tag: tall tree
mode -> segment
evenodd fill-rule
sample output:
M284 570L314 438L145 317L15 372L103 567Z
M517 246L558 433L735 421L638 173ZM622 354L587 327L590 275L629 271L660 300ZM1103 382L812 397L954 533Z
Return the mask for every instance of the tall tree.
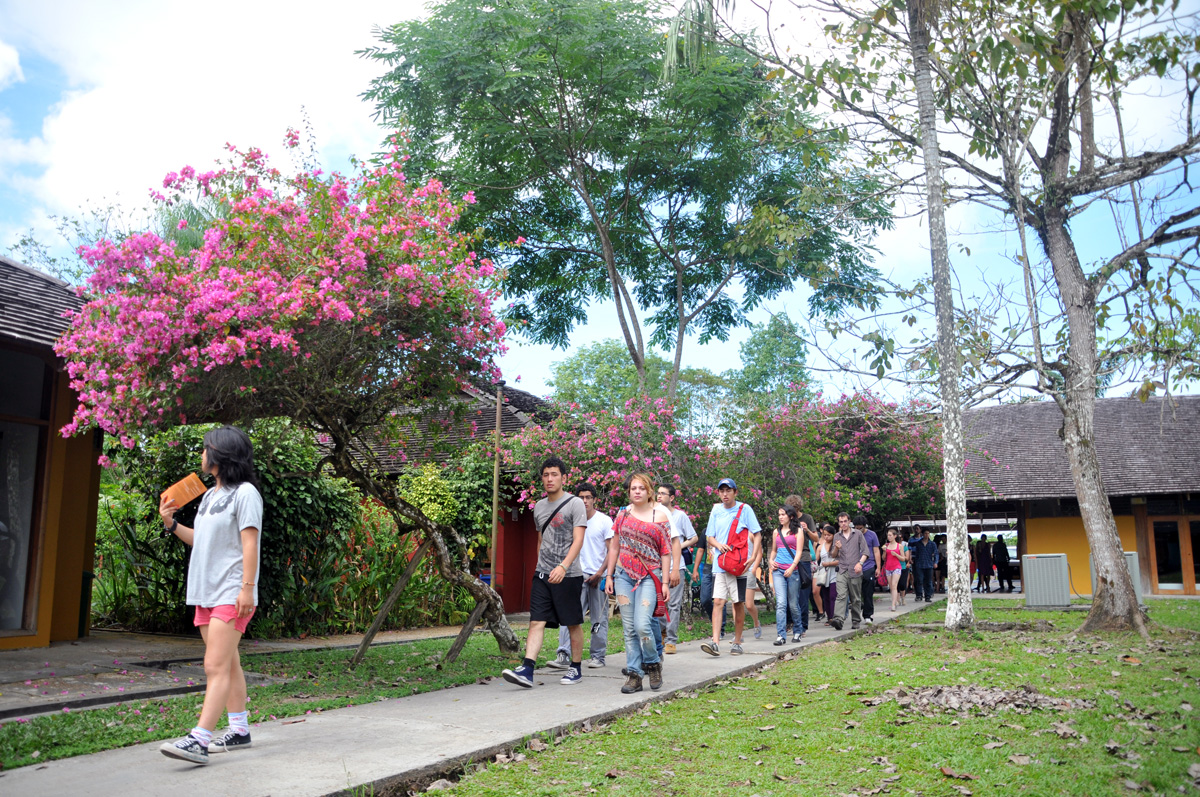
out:
M870 191L870 180L837 166L838 145L833 135L777 135L771 124L773 94L754 58L730 48L670 85L657 80L667 24L659 4L627 0L517 0L499 6L475 0L448 0L433 7L428 19L401 23L381 32L379 46L366 52L388 69L366 94L386 121L411 127L419 146L409 167L426 174L452 175L456 184L474 188L478 201L462 223L479 226L487 243L522 240L519 250L492 251L508 267L505 285L519 329L535 340L562 346L593 300L612 299L640 390L647 390L647 347L656 345L674 352L666 393L675 400L686 335L723 339L756 305L804 280L813 286L812 307L819 311L872 303L875 276L862 247L873 229L888 222L886 209Z
M912 62L923 29L931 35L927 46L938 113L955 132L938 150L955 178L944 188L947 199L978 202L1004 215L1018 234L1026 311L990 328L979 313L966 314L958 323L972 377L1000 390L1020 385L1052 397L1063 413L1062 435L1097 573L1097 588L1085 630L1135 629L1145 633L1095 454L1094 401L1105 361L1140 379L1141 396L1200 373L1196 341L1200 320L1194 301L1200 209L1191 198L1188 165L1200 146L1194 101L1200 76L1200 44L1195 15L1182 15L1175 4L1154 0L1043 0L1033 3L975 0L946 6L928 28L915 27L899 3L818 0L816 7L837 15L827 29L838 55L818 63L777 50L772 55L794 79L791 87L805 104L825 102L850 115L871 139L875 164L903 162L923 147L923 127L910 122L917 99ZM1141 87L1152 87L1174 103L1174 123L1155 126L1151 140L1136 145L1125 123L1127 98ZM1095 208L1107 208L1117 224L1108 253L1086 265L1075 236ZM1044 259L1036 263L1025 233L1032 232ZM1010 300L997 293L997 307Z
M754 326L750 336L738 346L742 364L741 368L727 371L726 376L735 401L745 407L778 406L789 402L810 398L814 393L809 387L811 376L806 368L807 346L796 323L784 312L772 316L768 321Z

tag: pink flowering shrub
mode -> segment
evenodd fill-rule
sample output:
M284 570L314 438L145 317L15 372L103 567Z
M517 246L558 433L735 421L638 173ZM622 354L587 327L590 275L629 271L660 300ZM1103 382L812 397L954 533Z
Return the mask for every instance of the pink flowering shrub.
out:
M632 473L643 471L652 474L659 483L674 484L678 490L677 503L691 514L694 522L706 520L708 508L715 499L710 499L706 488L715 484L716 456L708 441L684 438L678 432L673 408L662 399L642 398L627 401L622 413L606 411L581 413L568 406L549 424L527 428L503 443L502 457L519 490L519 499L532 506L543 494L539 470L542 461L552 455L561 457L569 468L566 489L571 490L582 481L592 482L598 490L598 508L613 514L628 501L625 482Z
M493 356L501 351L504 325L491 311L495 290L492 263L477 258L467 239L452 230L461 204L437 180L415 187L405 179L400 138L377 166L361 166L353 177L308 172L288 177L270 166L261 150L236 151L227 167L201 173L189 166L167 175L153 201L165 207L195 196L220 208L198 248L188 249L148 231L118 242L102 241L79 252L94 270L85 290L94 298L72 318L71 330L57 344L81 403L65 435L98 426L132 447L134 429L194 421L287 415L330 437L335 449L368 428L396 443L403 437L400 408L435 404L471 376L494 376ZM297 138L289 131L287 145L296 146Z
M764 488L779 499L789 491L789 482L805 500L807 509L819 520L832 520L839 511L866 515L877 530L890 520L906 514L941 514L944 508L940 423L925 404L915 402L899 405L869 393L856 393L831 402L820 397L772 409L756 416L744 435L742 460L762 469Z

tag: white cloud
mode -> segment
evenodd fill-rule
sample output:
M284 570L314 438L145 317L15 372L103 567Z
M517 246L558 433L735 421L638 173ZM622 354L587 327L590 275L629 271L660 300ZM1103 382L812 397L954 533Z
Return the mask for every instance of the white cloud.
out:
M80 204L118 198L122 204L143 205L149 188L159 186L163 175L186 164L206 168L223 155L225 142L258 147L278 156L286 127L302 124L302 107L307 110L323 158L329 166L341 166L348 154L368 154L376 149L384 133L371 119L372 108L358 98L381 67L355 55L355 51L374 43L372 27L393 23L422 11L419 2L341 3L335 11L306 12L292 3L219 0L202 5L158 2L10 4L0 9L0 26L19 49L33 52L60 67L70 87L44 119L39 143L27 142L46 169L25 186L33 212L73 212Z
M16 48L0 40L0 91L12 84L23 81L24 77L20 63L19 54Z

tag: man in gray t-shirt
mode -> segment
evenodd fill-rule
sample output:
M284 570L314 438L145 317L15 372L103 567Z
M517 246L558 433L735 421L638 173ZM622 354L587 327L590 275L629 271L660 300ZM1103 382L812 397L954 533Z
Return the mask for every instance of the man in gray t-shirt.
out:
M530 619L525 656L522 665L514 669L505 669L502 674L506 681L527 688L532 688L536 658L541 648L546 628L567 627L571 646L571 664L559 683L572 684L580 682L583 639L582 629L583 613L581 602L583 575L578 558L584 542L587 520L586 509L582 500L562 490L567 468L558 457L550 457L541 466L541 476L546 496L535 505L533 515L539 535L539 554L530 594Z

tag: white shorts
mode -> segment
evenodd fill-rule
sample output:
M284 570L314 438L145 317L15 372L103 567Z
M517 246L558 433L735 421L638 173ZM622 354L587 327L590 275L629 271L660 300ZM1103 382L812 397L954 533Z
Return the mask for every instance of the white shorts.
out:
M713 599L735 603L739 602L739 598L737 581L737 577L729 573L713 571Z

